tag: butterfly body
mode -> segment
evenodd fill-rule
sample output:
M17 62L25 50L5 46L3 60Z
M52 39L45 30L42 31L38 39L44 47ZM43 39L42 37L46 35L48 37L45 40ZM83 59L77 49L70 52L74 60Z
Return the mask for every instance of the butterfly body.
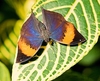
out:
M38 25L39 29L38 27L40 34L40 38L44 40L46 42L48 42L49 41L50 33L49 31L44 24L40 22Z
M60 43L68 45L75 45L79 43L82 43L86 41L84 37L77 31L73 24L65 20L63 16L61 14L54 12L46 10L42 8L43 19L43 23L38 20L35 16L34 17L33 11L30 16L23 25L21 30L21 34L20 38L18 42L18 52L16 62L18 63L22 63L28 60L36 54L36 53L39 49L43 41L48 42L50 38L51 39Z

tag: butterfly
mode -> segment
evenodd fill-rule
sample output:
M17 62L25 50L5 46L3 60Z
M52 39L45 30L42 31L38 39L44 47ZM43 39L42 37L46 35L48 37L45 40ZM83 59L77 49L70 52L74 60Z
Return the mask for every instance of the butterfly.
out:
M21 30L21 34L18 42L18 51L16 61L16 63L22 63L27 61L36 54L39 49L41 46L43 42L43 41L47 42L51 41L49 40L51 39L58 42L62 44L71 45L76 45L76 44L85 42L86 40L77 30L72 23L69 22L65 20L63 16L60 14L56 12L50 11L43 8L41 8L42 10L43 19L43 23L38 20L33 13L32 9L31 12L31 14L29 18L27 19L23 25Z

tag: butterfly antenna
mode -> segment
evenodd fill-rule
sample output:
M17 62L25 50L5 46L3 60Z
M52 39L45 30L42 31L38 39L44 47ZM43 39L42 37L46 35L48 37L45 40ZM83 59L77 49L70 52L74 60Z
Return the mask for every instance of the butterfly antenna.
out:
M31 7L31 13L33 13L33 9Z

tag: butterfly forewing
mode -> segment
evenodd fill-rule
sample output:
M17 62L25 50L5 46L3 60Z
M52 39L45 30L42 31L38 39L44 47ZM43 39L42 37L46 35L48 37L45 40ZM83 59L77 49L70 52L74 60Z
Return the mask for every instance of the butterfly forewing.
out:
M59 42L63 44L71 45L75 45L79 43L85 42L86 41L84 37L77 31L73 24L65 20L63 16L61 14L54 12L46 10L42 8L43 18L44 23L51 33L50 39L51 38L54 40Z
M35 17L33 13L31 15L23 25L21 30L21 34L18 42L18 52L16 62L19 63L20 62L21 63L26 61L36 54L36 53L40 47L42 43L43 39L41 37L40 39L40 34L38 30L39 26L38 28L38 23L42 23L38 21Z

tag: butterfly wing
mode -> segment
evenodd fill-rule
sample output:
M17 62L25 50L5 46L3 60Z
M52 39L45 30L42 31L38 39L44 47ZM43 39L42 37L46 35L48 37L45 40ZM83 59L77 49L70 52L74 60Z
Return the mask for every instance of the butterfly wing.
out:
M47 28L51 33L50 39L51 38L63 44L74 45L78 44L79 43L85 42L86 41L84 37L79 33L72 23L66 21L62 15L58 13L46 10L42 8L43 17L43 21Z
M42 23L38 21L35 17L33 13L31 15L23 25L21 31L21 35L18 42L18 52L16 62L18 63L22 63L28 60L33 56L34 56L40 47L42 43L43 39L40 38L40 33L39 35L38 28L39 28L38 25L40 23Z

